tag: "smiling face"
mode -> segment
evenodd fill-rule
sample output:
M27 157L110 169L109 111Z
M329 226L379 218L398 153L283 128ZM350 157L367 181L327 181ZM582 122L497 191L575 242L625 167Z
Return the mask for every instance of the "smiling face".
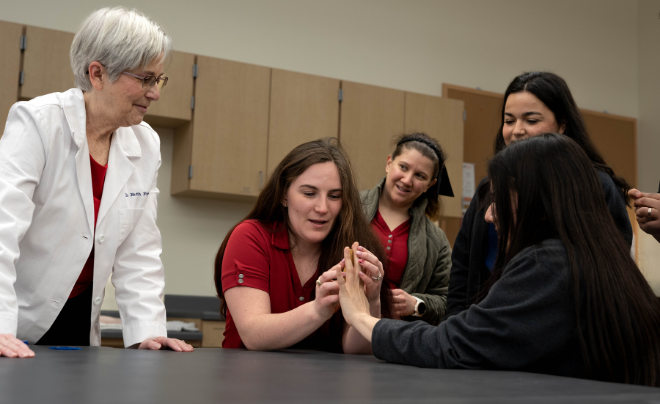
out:
M436 179L432 179L434 172L434 165L433 161L414 149L408 149L404 147L401 153L394 160L388 155L386 170L387 174L383 196L394 206L407 209L411 207L416 199L425 192L426 192L431 185L435 184Z
M293 234L298 244L317 244L322 242L327 236L333 227L335 221L342 207L342 186L337 166L332 162L327 162L312 165L293 181L286 192L286 198L283 202L288 209L289 229Z
M125 127L136 125L142 122L143 118L146 113L151 102L156 101L160 98L160 91L157 85L147 89L142 88L142 81L132 76L122 73L116 81L111 82L107 76L105 69L101 69L103 76L102 84L100 86L94 85L96 95L101 101L100 105L104 106L106 118L110 125ZM151 75L160 76L163 72L163 61L160 59L153 62L143 69L132 70L127 72L143 77ZM92 67L92 65L99 62L93 62L90 66L90 71L96 71Z
M565 126L557 123L554 114L544 103L531 93L526 91L510 94L506 101L502 131L505 144L508 145L513 141L521 140L530 137L550 132L560 133L564 133Z

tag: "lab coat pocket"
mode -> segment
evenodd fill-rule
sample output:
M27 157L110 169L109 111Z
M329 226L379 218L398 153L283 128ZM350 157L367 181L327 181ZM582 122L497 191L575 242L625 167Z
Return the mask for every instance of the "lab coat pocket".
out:
M119 209L119 222L120 226L119 233L119 245L123 242L133 229L135 226L144 210L144 208L128 208L126 209Z

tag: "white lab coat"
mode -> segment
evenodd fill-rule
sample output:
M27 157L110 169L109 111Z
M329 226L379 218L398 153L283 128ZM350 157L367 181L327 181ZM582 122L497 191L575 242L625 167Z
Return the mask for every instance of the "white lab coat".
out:
M94 245L95 252L90 340L91 345L100 345L100 310L107 281L111 274L122 322L124 343L129 346L150 338L167 335L165 324L165 309L162 300L164 289L164 271L160 256L162 249L160 233L156 225L157 197L157 173L161 163L159 137L147 123L119 128L113 135L109 155L108 166L95 233L93 196L89 152L86 134L86 119L83 92L77 88L66 92L49 94L26 102L16 103L10 110L3 137L0 141L0 333L10 333L31 343L37 342L52 325L65 303Z

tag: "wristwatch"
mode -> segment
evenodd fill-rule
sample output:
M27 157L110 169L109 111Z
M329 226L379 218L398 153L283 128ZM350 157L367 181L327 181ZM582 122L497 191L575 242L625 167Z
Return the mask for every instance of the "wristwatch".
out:
M420 299L415 296L413 296L417 301L416 306L415 304L414 312L411 316L418 317L422 317L426 310L426 306L425 302L421 299Z

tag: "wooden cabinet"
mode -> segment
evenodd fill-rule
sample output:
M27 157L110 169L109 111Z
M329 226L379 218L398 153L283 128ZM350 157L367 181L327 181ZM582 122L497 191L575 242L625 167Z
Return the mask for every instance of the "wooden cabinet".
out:
M356 176L357 185L360 190L373 188L385 174L386 160L388 155L393 151L392 138L403 133L404 129L404 115L405 95L402 91L345 81L342 82L343 98L341 104L340 139L343 146L348 154Z
M195 55L176 51L172 51L171 56L165 62L164 71L164 75L168 77L168 83L161 91L159 100L151 104L147 113L144 117L145 121L155 126L177 127L186 123L191 120L192 111L191 106L191 101L193 94L194 79L193 76L193 68L195 64Z
M501 124L501 110L503 99L503 94L450 85L443 83L443 97L463 101L466 114L466 120L464 126L464 162L475 164L475 187L487 174L487 162L493 155L493 147L495 138Z
M405 133L422 132L438 140L447 158L446 165L447 171L455 197L441 196L443 209L442 217L462 218L461 202L462 196L463 144L463 117L464 103L461 101L413 93L405 93Z
M195 89L196 100L192 123L184 125L177 129L175 136L172 179L172 194L242 200L254 200L263 185L265 178L267 149L270 79L270 68L206 57L197 56L198 73Z
M637 183L637 162L636 119L593 111L585 110L581 110L584 120L586 128L594 144L606 162L614 171L618 175L623 177L631 186L636 187Z
M633 187L637 187L637 119L587 110L581 110L587 130L594 144L607 164L614 170L615 174L622 177ZM628 214L635 235L637 235L636 215L634 209L628 207Z
M24 51L23 70L23 83L20 88L19 98L27 100L53 92L62 92L74 87L74 80L69 57L69 51L75 34L31 26L26 26L27 43Z
M339 109L339 92L340 84L339 80L282 70L273 69L272 73L268 146L268 176L292 149L301 144L309 141L325 137L338 137Z
M8 112L11 107L18 99L18 94L20 70L21 54L20 43L23 30L23 26L18 24L0 21L0 53L3 57L0 57L0 120L3 130L0 130L0 138L4 129L4 122L6 122Z

